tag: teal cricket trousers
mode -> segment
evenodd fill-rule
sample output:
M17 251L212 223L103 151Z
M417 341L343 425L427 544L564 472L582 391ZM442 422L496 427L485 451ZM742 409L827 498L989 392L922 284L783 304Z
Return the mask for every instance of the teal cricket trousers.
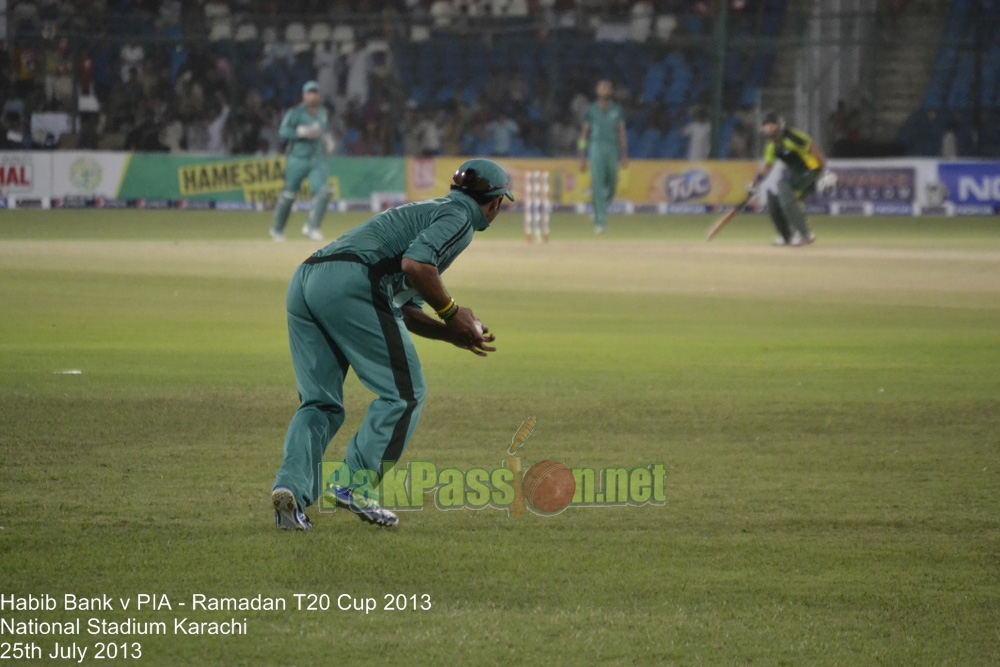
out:
M399 461L417 424L426 392L424 378L412 339L379 287L387 267L369 267L348 254L310 259L296 270L287 293L287 312L290 346L300 403L286 434L282 464L273 485L291 488L302 509L318 501L322 492L319 470L326 448L344 422L343 386L348 367L353 368L361 383L376 395L358 432L349 440L344 458L353 473L363 469L380 471L382 462Z
M619 157L617 153L604 150L595 150L590 154L592 198L595 219L595 226L606 229L607 223L607 210L614 197L617 186Z
M286 176L284 189L279 195L271 228L276 232L283 233L297 194L303 181L308 178L313 195L313 199L306 225L311 228L319 228L332 195L328 182L328 174L326 161L320 157L307 160L302 158L288 157L286 163Z

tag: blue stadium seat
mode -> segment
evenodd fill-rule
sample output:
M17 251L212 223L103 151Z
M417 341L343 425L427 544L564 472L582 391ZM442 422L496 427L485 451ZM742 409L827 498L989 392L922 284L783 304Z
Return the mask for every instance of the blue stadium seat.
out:
M939 109L944 107L955 66L958 60L958 49L953 46L943 46L939 52L934 65L931 78L922 103L923 108Z
M527 148L519 135L515 135L511 140L510 153L510 157L527 157Z
M527 108L527 118L533 122L540 123L544 122L544 117L541 106L537 100L532 101Z
M665 159L682 159L686 157L687 140L681 135L679 129L674 128L665 137L658 157Z
M637 123L631 125L627 125L627 129L626 132L628 145L630 148L630 153L632 152L631 147L638 146L640 139L642 127Z
M988 117L983 129L983 133L980 139L980 152L987 155L1000 155L1000 110L995 110L989 113Z
M258 90L264 103L269 103L274 100L277 94L277 91L275 87L267 84L258 84Z
M940 156L940 141L945 125L944 114L938 111L930 109L919 109L912 114L905 123L898 136L900 142L906 147L908 155L917 156Z
M692 78L691 72L685 65L683 68L676 70L673 77L662 98L665 104L669 106L684 106L688 101L688 92Z
M426 104L430 98L429 86L421 84L412 88L409 93L408 99L412 101L419 106L422 106Z
M644 104L650 104L662 94L666 76L666 68L661 64L655 63L647 71L643 86L641 99Z
M434 96L434 102L437 104L444 104L452 100L454 96L454 90L450 87L446 86L439 89Z
M473 145L472 155L481 156L489 156L493 154L493 147L492 142L487 139L476 139Z
M475 147L476 141L474 136L468 133L463 133L459 139L461 150L464 155L473 155L475 151Z
M704 31L704 20L698 16L688 16L682 19L681 24L687 32L693 35L701 35Z
M944 34L946 38L959 38L963 36L973 5L973 0L953 0L949 13Z
M984 58L982 70L982 78L980 96L980 105L984 107L1000 106L1000 45L994 45L989 50Z
M469 84L463 88L463 92L462 99L465 104L471 106L475 102L477 94L480 88L475 84Z
M647 127L642 133L636 143L635 151L630 144L629 152L639 159L655 157L659 151L659 147L662 140L662 135L659 129L652 127Z
M967 110L971 108L972 104L971 94L973 89L976 72L976 58L974 54L967 53L960 56L958 66L955 72L947 101L947 108L954 110Z
M729 157L730 141L739 122L737 118L733 117L728 117L723 123L720 130L720 158L725 159Z
M746 87L742 91L740 98L739 105L742 108L746 109L755 107L759 98L760 90L756 88Z

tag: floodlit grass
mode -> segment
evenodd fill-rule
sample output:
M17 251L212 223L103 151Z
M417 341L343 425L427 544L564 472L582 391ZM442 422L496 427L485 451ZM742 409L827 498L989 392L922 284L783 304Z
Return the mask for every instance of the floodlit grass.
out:
M49 655L55 642L92 647L99 641L139 642L143 664L289 664L994 665L1000 657L1000 239L991 219L814 218L818 244L799 250L770 248L766 219L741 215L711 245L703 242L709 218L615 217L607 235L595 238L583 217L556 216L549 246L524 245L519 218L510 214L477 239L444 278L452 293L497 332L499 352L483 360L444 344L418 340L430 392L421 423L405 457L448 467L498 467L521 420L537 414L537 427L521 453L526 465L548 458L579 467L666 465L666 506L570 509L555 517L512 519L499 510L403 512L398 530L378 530L341 513L310 513L316 528L309 534L280 534L273 527L268 495L296 398L286 339L283 296L290 274L316 246L296 235L302 216L293 218L285 245L267 239L268 214L177 211L26 211L3 213L0 223L0 595L112 596L113 612L2 611L0 618L84 621L82 637L0 635L0 642L34 641ZM192 611L192 595L282 597L286 612ZM85 629L88 618L167 622L167 636L90 636ZM175 617L198 621L247 620L246 637L174 635ZM336 459L359 423L370 396L352 376L347 387L348 421L328 452ZM388 594L430 595L430 610L384 611ZM296 610L296 594L329 594L329 611ZM337 610L340 594L377 600L372 613ZM330 238L362 221L363 215L330 215L324 228ZM172 609L135 608L138 594L167 595Z

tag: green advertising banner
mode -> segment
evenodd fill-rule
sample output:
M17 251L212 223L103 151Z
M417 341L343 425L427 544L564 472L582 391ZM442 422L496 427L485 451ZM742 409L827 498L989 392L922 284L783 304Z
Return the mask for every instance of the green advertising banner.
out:
M242 202L272 206L284 186L286 160L284 156L183 156L135 153L130 156L117 199L212 201ZM327 158L327 165L334 201L369 201L374 193L404 194L406 190L405 159L371 157L367 158ZM300 194L303 198L310 196L306 181Z

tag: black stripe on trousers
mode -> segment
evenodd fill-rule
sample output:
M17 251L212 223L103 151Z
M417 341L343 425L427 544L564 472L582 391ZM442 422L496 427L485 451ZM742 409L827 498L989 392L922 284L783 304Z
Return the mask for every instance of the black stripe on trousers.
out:
M387 347L394 382L400 397L406 401L406 409L394 428L388 444L382 456L382 462L395 462L400 459L406 442L406 437L413 413L417 405L404 344L396 319L389 307L387 299L381 292L379 271L372 271L371 280L372 300Z

